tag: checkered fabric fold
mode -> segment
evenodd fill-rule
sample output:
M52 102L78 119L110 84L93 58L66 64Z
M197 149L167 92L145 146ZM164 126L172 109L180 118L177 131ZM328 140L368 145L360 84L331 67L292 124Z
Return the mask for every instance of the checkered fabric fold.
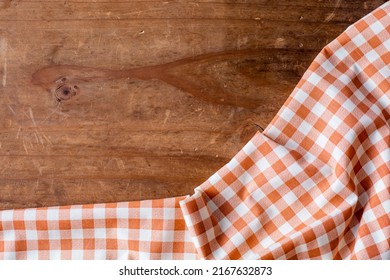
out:
M349 28L321 51L275 118L263 133L257 133L232 160L213 175L190 196L145 201L0 211L0 258L7 259L384 259L390 259L390 33L390 3L387 2Z
M193 196L181 201L184 217L198 252L202 258L227 259L251 258L280 259L362 259L375 258L390 259L390 127L390 5L387 3L349 28L321 51L275 118L263 133L256 134L242 150L231 161L197 189Z
M43 208L0 211L0 259L6 259L159 259L196 259L197 255L184 221L179 202L183 197L155 200L99 204L63 206Z

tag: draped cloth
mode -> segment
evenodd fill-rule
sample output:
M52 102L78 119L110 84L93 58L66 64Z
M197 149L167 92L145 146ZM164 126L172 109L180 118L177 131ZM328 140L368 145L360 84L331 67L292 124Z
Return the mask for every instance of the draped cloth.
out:
M224 166L187 196L143 201L64 206L0 211L0 259L390 259L390 20L390 3L387 2L354 24L324 48L315 59L283 106L264 132L257 132L247 144Z

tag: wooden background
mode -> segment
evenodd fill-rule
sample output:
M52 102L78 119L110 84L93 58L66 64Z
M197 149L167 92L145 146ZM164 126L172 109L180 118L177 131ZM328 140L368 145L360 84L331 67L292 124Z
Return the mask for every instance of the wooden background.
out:
M135 1L113 0L38 1L34 0L0 0L0 209L149 199L191 194L194 188L205 180L228 161L260 129L266 127L284 102L310 63L322 48L351 24L386 1L266 0Z

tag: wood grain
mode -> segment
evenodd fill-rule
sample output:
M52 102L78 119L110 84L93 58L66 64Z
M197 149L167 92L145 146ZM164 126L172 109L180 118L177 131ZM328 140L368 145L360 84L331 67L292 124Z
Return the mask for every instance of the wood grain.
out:
M386 1L320 1L316 0L276 1L255 0L241 1L216 0L210 1L35 1L7 0L0 2L0 209L149 199L191 194L193 189L229 161L255 133L268 125L318 52L348 26Z

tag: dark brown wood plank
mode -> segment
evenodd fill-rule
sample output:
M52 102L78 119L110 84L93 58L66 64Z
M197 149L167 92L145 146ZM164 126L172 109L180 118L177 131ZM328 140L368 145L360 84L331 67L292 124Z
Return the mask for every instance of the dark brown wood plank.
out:
M348 26L386 1L317 1L311 0L281 1L230 1L226 0L206 1L39 1L2 0L0 4L0 209L150 199L191 194L195 188L226 163L255 133L268 125L318 52Z

